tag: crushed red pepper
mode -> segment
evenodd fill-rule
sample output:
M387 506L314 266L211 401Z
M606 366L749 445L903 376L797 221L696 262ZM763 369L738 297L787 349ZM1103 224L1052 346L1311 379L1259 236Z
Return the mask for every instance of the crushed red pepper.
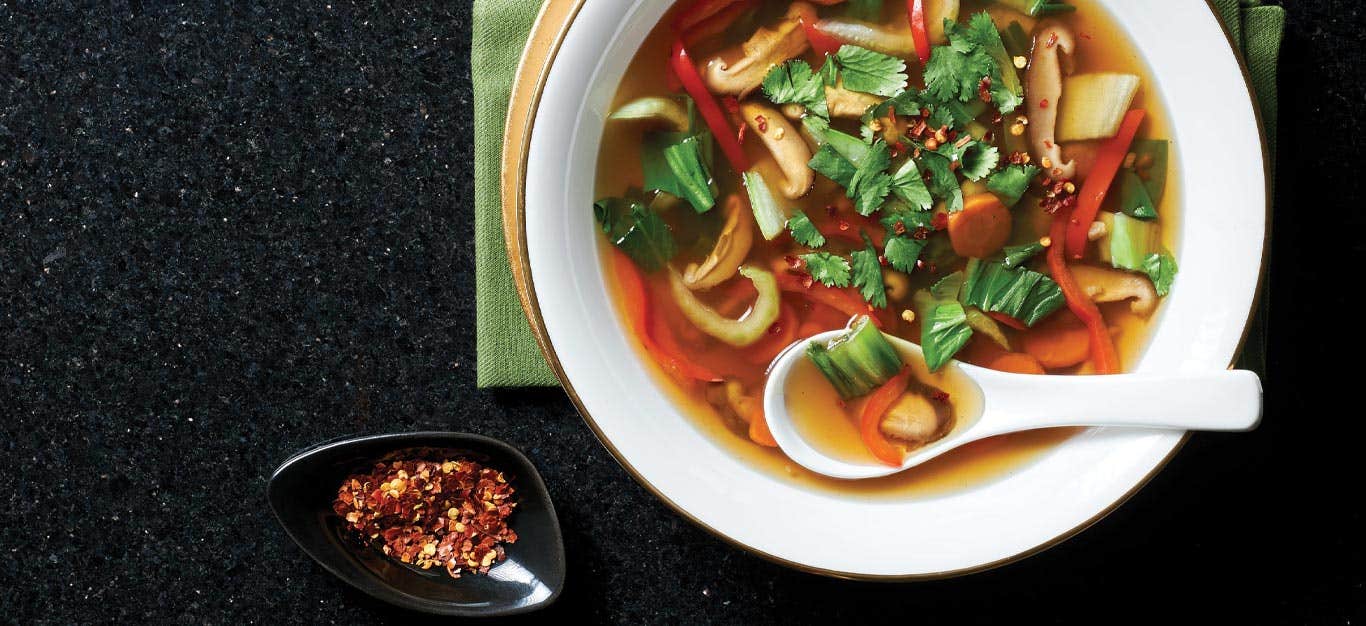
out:
M345 520L347 526L390 557L425 569L441 566L453 577L460 578L462 571L485 574L492 565L506 558L503 545L516 542L518 536L505 522L517 504L513 498L514 490L503 473L467 459L441 461L401 460L376 463L369 473L352 475L343 482L333 503L333 511Z

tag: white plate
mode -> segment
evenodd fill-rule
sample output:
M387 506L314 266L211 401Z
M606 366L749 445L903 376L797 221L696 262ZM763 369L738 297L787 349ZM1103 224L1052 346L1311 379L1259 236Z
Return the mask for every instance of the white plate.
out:
M800 568L849 577L928 577L967 572L1009 561L1071 536L1119 504L1158 470L1183 441L1183 433L1093 429L1068 440L1042 458L998 480L942 496L873 502L807 490L776 479L730 454L704 434L669 401L631 347L607 291L592 212L596 159L607 109L628 62L670 3L644 0L595 0L583 4L553 61L534 122L526 172L525 227L531 279L552 350L589 423L628 470L675 509L721 536L762 555ZM1102 1L1145 54L1169 113L1181 171L1171 179L1182 184L1181 272L1138 370L1203 371L1228 367L1238 350L1256 294L1263 255L1266 215L1263 147L1244 74L1216 18L1206 4L1190 0Z

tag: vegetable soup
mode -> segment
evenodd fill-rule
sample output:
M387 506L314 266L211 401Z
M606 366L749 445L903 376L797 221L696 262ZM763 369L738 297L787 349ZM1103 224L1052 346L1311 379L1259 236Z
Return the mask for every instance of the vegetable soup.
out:
M783 458L767 429L761 404L768 366L788 345L826 331L846 329L834 342L812 345L786 400L805 428L849 457L897 465L904 454L951 431L958 397L928 381L952 359L1025 375L1117 374L1136 363L1162 300L1172 288L1178 265L1172 254L1178 199L1166 114L1138 51L1094 0L686 0L673 7L641 46L617 92L600 149L594 212L601 229L605 265L625 328L682 408L725 447L780 475L844 493L933 493L1005 473L1071 435L1071 429L1024 433L978 442L901 475L858 484L818 479ZM910 364L887 345L884 332L921 345L925 362Z

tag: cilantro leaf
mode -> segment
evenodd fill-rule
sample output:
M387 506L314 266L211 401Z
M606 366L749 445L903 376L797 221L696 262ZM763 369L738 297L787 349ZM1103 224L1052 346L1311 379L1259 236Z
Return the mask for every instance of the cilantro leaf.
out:
M823 175L847 189L858 169L833 147L830 142L821 145L807 165L815 171Z
M1017 204L1028 188L1032 180L1039 170L1035 165L1010 165L994 173L988 178L987 187L993 193L1009 208Z
M1152 253L1143 261L1143 270L1148 274L1154 285L1157 295L1165 297L1169 293L1178 269L1177 263L1172 255L1168 253Z
M953 100L968 102L979 97L983 79L989 79L988 87L992 102L1003 113L1010 113L1023 103L1023 88L999 33L989 14L982 12L971 17L966 25L946 21L945 32L950 45L934 47L924 72L927 89L932 95L944 101Z
M890 148L884 143L880 141L874 143L864 159L859 165L847 188L850 198L855 200L855 207L860 215L867 216L878 210L891 189L892 178L884 172L890 165Z
M886 294L882 274L882 268L876 252L870 243L866 248L854 251L851 255L853 273L852 282L854 286L858 287L863 299L878 308L885 308L887 304Z
M830 287L848 287L851 280L851 267L849 261L839 256L826 252L817 252L800 255L800 256L813 280Z
M888 236L884 248L884 256L892 267L897 270L908 274L914 271L918 259L925 246L925 242L905 236Z
M804 60L792 60L773 67L763 79L762 88L766 97L775 104L786 104L793 103L803 105L808 113L828 120L829 114L824 89L824 83L820 76L816 75Z
M915 208L922 210L928 210L933 204L933 200L918 167L913 159L908 159L891 174L891 192L899 198Z
M819 248L825 244L826 240L806 214L799 209L788 219L787 228L795 241L804 246L811 248Z
M652 211L639 202L609 196L594 203L594 211L603 231L614 245L621 249L640 267L647 272L654 272L664 267L675 255L676 249L670 228L656 212Z
M839 75L846 89L888 97L892 96L900 92L906 87L908 79L905 62L898 58L856 46L845 44L829 59L839 68Z
M958 156L961 166L960 170L965 177L973 181L978 181L986 177L995 169L1000 159L999 150L995 146L979 141L973 141L963 147Z
M933 230L933 211L927 210L916 210L897 203L890 203L883 211L880 221L889 233L895 233L899 230L896 225L900 224L904 232L912 232L919 228Z
M920 166L929 172L930 176L926 182L932 197L945 202L946 210L951 213L961 211L964 205L963 194L956 175L953 170L950 158L939 152L921 150Z

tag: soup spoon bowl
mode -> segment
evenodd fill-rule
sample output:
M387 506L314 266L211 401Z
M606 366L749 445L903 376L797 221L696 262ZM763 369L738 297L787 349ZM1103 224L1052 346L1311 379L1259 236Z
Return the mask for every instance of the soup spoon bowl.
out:
M1257 374L1242 369L1204 372L1136 373L1100 376L1056 376L1007 373L953 361L937 372L929 372L920 345L883 333L920 381L954 390L950 400L956 417L944 437L908 451L898 467L879 462L870 455L867 462L856 462L826 453L797 426L790 403L793 399L788 380L812 342L826 343L848 331L837 329L796 342L784 350L770 365L763 400L765 419L776 443L791 460L814 472L839 479L870 479L905 471L973 441L1015 432L1054 427L1094 426L1213 431L1247 431L1256 428L1262 413L1262 388ZM846 415L832 414L827 419L849 419Z

